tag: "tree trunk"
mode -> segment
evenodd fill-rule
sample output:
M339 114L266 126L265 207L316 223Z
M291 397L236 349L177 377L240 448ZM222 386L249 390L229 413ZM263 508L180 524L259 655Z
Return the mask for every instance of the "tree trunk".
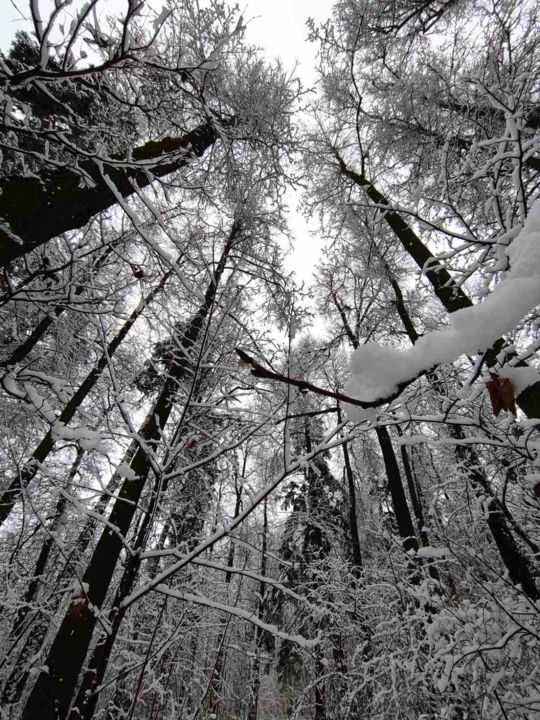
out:
M42 171L41 176L20 176L3 179L0 185L0 249L1 265L6 266L13 260L24 255L62 233L83 227L92 217L116 204L118 200L105 181L99 164L91 159L79 161L81 173L68 169ZM191 160L202 155L220 137L214 121L207 121L181 137L167 137L157 142L149 141L144 145L133 149L132 158L129 162L121 158L113 158L109 163L103 162L103 170L115 185L119 195L125 198L133 194L136 186L142 190L154 181L187 166ZM83 173L93 181L94 187L79 187Z
M160 282L138 306L131 314L116 336L108 345L106 350L78 389L65 406L58 418L57 422L65 425L71 421L77 410L93 388L107 366L111 357L116 351L140 315L163 288L173 272L171 268L163 277ZM52 431L48 431L34 451L31 458L25 464L0 497L0 527L4 523L23 491L34 478L42 464L54 448L55 442Z
M215 300L216 292L230 251L240 231L240 225L234 222L211 282L207 289L203 303L183 334L181 343L183 357L175 360L158 398L139 431L139 438L143 440L130 463L130 469L137 479L124 481L111 511L108 525L103 531L83 578L84 597L71 603L51 647L45 664L48 670L40 673L22 714L22 720L34 720L37 716L45 720L65 719L75 694L78 679L108 590L122 549L145 486L151 467L150 456L146 449L156 451L160 444L162 434L173 407L179 383L190 370L189 353L198 339L209 311Z
M326 690L324 681L322 682L317 682L315 686L315 709L314 720L326 720L327 715L326 710ZM318 677L322 675L326 672L325 666L321 661L321 650L316 650L317 656L315 662L316 673Z
M256 627L254 642L254 655L252 671L251 694L247 720L257 720L259 697L261 682L261 643L264 631L260 626ZM267 563L266 559L268 526L267 497L265 497L263 507L263 534L261 550L261 575L265 577ZM264 621L264 612L266 584L262 581L259 586L259 599L257 613L259 620Z
M48 564L50 556L54 546L55 533L64 516L67 500L64 494L60 493L56 505L54 515L41 549L23 599L24 604L20 607L10 633L10 638L16 644L25 631L24 622L32 608L32 604L36 598L40 584ZM33 629L18 658L16 665L7 680L2 693L1 703L3 708L18 701L26 682L28 674L28 668L21 672L21 666L25 665L38 650L45 635L48 625L41 622L38 628ZM74 478L79 468L85 452L79 448L69 474L68 483ZM40 631L40 625L43 625L44 632Z
M468 474L476 494L480 496L487 494L490 499L487 504L488 518L488 525L503 562L513 583L521 586L525 594L533 600L537 600L540 596L533 566L516 541L508 524L507 519L518 527L510 514L502 505L492 490L490 482L482 471L480 461L473 448L465 445L456 445L456 454L468 469ZM396 307L411 341L414 345L419 336L415 329L404 303L402 293L397 282L392 277L391 281L396 297ZM465 439L465 433L461 425L449 424L450 434L455 438L461 440ZM438 379L435 373L430 373L430 379L434 384L438 383ZM390 278L389 268L385 267Z
M400 471L388 431L386 427L381 426L376 428L376 432L383 458L398 529L403 545L405 552L414 551L418 551L418 543L402 482Z
M150 502L142 518L136 534L137 538L132 547L132 551L127 560L107 621L110 629L106 636L96 644L80 685L76 700L72 707L69 718L73 720L89 720L93 717L99 696L95 691L101 684L105 675L116 639L127 610L122 607L122 602L132 591L135 586L141 565L140 555L144 551L158 505L167 491L168 481L157 477ZM159 568L159 558L155 558L157 562L150 564L150 577L155 577ZM166 524L161 535L159 545L163 548L170 525ZM192 525L185 529L185 541L192 539L194 529ZM196 522L202 526L203 515L199 512L196 516ZM180 527L181 523L175 522L175 527Z
M424 546L430 545L429 543L425 527L425 521L423 507L417 482L413 472L405 445L400 445L400 451L404 472L407 482L407 486L416 522L417 531L417 535L421 540ZM396 427L399 437L403 436L403 432L399 426Z
M495 495L487 478L481 469L480 459L473 448L465 445L456 445L456 454L467 468L467 473L476 496L484 499L486 495L490 498L486 502L487 522L493 538L512 583L520 586L525 594L533 601L540 599L540 591L537 584L538 575L533 565L516 541L507 522L502 505ZM458 440L463 440L467 436L460 425L450 425L450 434Z
M440 264L407 222L400 214L391 209L391 203L369 180L362 175L348 168L340 156L335 153L339 163L341 173L352 181L363 190L371 201L378 206L385 221L422 272L424 272L440 302L448 312L454 312L461 309L472 307L473 303L460 287L456 286L450 273L444 268Z
M460 287L456 286L450 273L444 268L440 264L407 222L400 214L393 210L390 202L367 178L349 168L336 150L332 150L339 163L341 174L351 180L364 191L369 199L378 206L383 218L415 263L426 276L439 300L449 313L474 306L472 302ZM540 381L527 387L517 396L516 401L523 412L530 418L540 418ZM496 357L506 344L503 339L498 339L486 353L488 367L496 363ZM520 367L526 366L526 363L519 363Z
M376 432L382 454L399 533L402 539L405 552L418 549L418 542L409 510L397 461L388 431L384 426L376 427ZM333 299L342 320L346 336L354 349L359 347L358 337L353 331L347 319L345 312L336 295L333 293ZM340 416L338 413L338 422Z
M5 702L15 703L19 701L26 685L31 676L30 671L30 665L36 665L34 660L41 648L49 630L48 616L41 619L28 636L9 679L6 684L4 693L8 692L9 684L9 698ZM102 494L93 509L93 515L89 516L74 545L73 550L55 581L59 586L64 578L70 578L74 576L76 566L79 560L84 554L90 542L97 523L96 515L103 515L111 495L115 492L120 478L114 475L107 487L107 492ZM52 604L48 598L48 604L49 614L53 613L60 602L61 596L57 593Z
M147 537L153 518L153 512L160 495L158 478L154 491L151 503L143 518L132 549L133 553L128 556L122 576L107 619L108 630L104 638L98 641L87 664L76 698L69 714L69 720L89 720L93 717L99 696L95 692L96 687L101 684L121 625L127 610L121 606L122 602L130 593L134 587L141 563L140 555L146 544Z
M30 609L31 604L36 597L40 581L46 568L55 539L54 534L64 514L67 502L66 496L60 492L56 505L53 520L47 531L47 536L42 545L33 574L31 578L24 596L24 604L19 611L11 633L12 636L16 635ZM69 474L68 479L68 483L74 478L78 470L84 454L82 449L78 448L76 457Z
M342 445L342 449L344 460L344 471L347 481L349 501L348 521L349 529L349 535L353 565L353 573L358 577L361 573L363 562L362 558L357 517L356 489L348 447L348 443L344 442ZM340 408L338 404L337 413L337 419L339 425L342 421L342 416Z
M451 138L435 130L430 130L419 123L413 123L409 121L397 119L386 121L386 124L396 129L397 133L405 129L409 132L424 139L427 137L430 144L434 144L440 148L444 147L447 143L455 148L466 152L470 151L474 140L453 134ZM540 172L540 158L530 156L522 159L523 164L531 170L535 172ZM531 114L530 119L533 122L526 122L527 127L538 129L538 114ZM437 101L437 105L444 107L445 103ZM499 112L494 108L490 108L496 112Z
M50 327L64 312L69 305L56 305L50 314L46 315L38 324L29 336L16 348L12 352L8 358L0 362L0 367L7 368L16 365L24 360L42 338ZM111 243L97 260L91 269L91 273L96 273L111 253L113 245ZM76 285L73 291L74 296L80 296L84 290L84 285Z
M229 618L223 618L221 622L221 628L216 645L218 649L207 687L209 713L217 718L219 714L221 703L220 693L223 679L223 670L225 659L224 646L229 622ZM235 506L233 516L235 519L239 515L242 505L242 486L235 482ZM227 562L229 567L232 567L234 562L235 546L232 540L229 547L228 559ZM226 572L225 577L225 584L229 587L232 577L232 572ZM245 472L245 461L243 476Z

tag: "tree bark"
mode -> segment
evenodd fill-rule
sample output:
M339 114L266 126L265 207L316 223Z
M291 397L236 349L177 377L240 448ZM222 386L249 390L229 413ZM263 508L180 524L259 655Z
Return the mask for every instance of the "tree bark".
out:
M67 502L66 496L60 492L56 505L53 519L51 524L47 531L47 535L43 543L31 578L24 596L24 604L20 609L13 627L11 635L13 636L17 633L30 609L31 604L36 597L39 586L40 580L44 574L55 539L54 535L64 514ZM83 450L78 448L76 457L68 476L68 484L75 476L78 470L84 454Z
M24 595L23 602L17 613L9 638L16 644L20 638L25 632L24 623L37 596L41 581L47 567L54 544L54 535L64 515L67 501L65 495L60 493L57 501L53 518L42 546L31 577ZM43 630L34 628L20 652L16 665L7 680L2 693L1 703L3 707L17 702L20 698L28 677L28 667L22 672L22 668L38 650L45 635L47 625L44 625ZM75 477L85 452L79 448L69 473L68 484ZM38 614L42 611L38 609Z
M223 681L223 670L225 662L225 642L229 624L229 620L226 617L221 620L221 627L216 644L218 649L207 687L208 703L209 714L218 717L221 705L221 689ZM235 482L235 505L233 518L238 517L242 506L242 486ZM229 567L233 567L235 552L235 544L231 541L229 548L227 563ZM227 587L231 584L232 573L228 570L225 574L225 583ZM245 474L246 464L244 460L243 476Z
M413 472L405 446L401 444L400 449L400 453L405 476L407 481L407 486L416 522L418 536L421 540L423 545L426 546L429 544L425 527L425 521L422 503L416 479ZM396 426L398 435L402 436L403 434L400 427Z
M2 702L14 704L19 701L30 677L30 666L35 663L34 659L39 652L47 635L49 628L48 617L42 617L36 627L32 628L19 655L17 662L5 686ZM104 514L111 495L115 492L120 477L113 476L107 488L107 492L102 494L93 509L93 515L89 516L75 543L71 553L56 579L56 584L60 585L65 578L72 578L75 572L75 568L80 559L84 554L92 538L93 532L98 521L95 516ZM49 613L53 613L61 601L61 595L55 594L52 604L49 597L47 604Z
M122 608L122 602L131 592L135 586L141 565L140 555L145 549L149 532L152 526L155 511L167 491L168 482L157 477L150 502L136 532L137 538L132 548L133 552L128 558L107 620L110 630L102 641L98 641L87 664L76 698L69 715L70 720L89 720L93 717L99 696L96 691L103 681L117 636L128 608ZM195 520L198 528L193 527L193 522L186 527L184 522L185 541L193 541L193 535L202 528L204 517L203 513L198 513ZM170 526L166 524L157 546L163 547ZM150 577L155 577L159 569L159 557L156 562L150 565ZM179 527L183 523L175 522L174 526Z
M383 426L376 427L376 432L383 458L398 529L403 545L405 552L414 551L418 551L418 541L410 513L397 461L387 428Z
M69 720L89 720L93 717L99 696L95 693L96 687L100 685L105 674L110 656L127 609L121 607L122 600L129 595L135 584L141 564L140 554L144 549L147 537L153 518L153 514L159 495L159 479L155 487L151 504L143 518L133 548L134 553L129 555L116 593L108 617L109 630L104 638L99 640L94 649L85 671L74 703L69 714Z
M326 720L327 715L326 710L326 690L324 682L317 682L315 685L315 709L314 720ZM326 670L324 665L322 662L321 649L316 649L315 670L318 677L325 674Z
M257 626L255 633L254 644L254 657L252 671L252 679L251 684L252 688L248 713L247 720L257 720L260 688L261 684L261 643L264 631L260 626ZM265 497L263 507L263 532L261 552L261 576L265 577L267 562L266 556L267 546L268 520L267 503L267 497ZM264 621L264 610L266 585L262 580L259 586L259 599L257 613L259 620Z
M467 473L474 491L478 498L487 498L485 506L487 513L487 523L504 565L513 584L521 586L524 593L533 601L540 599L540 591L538 585L538 575L533 565L516 541L507 522L502 505L495 495L487 478L481 469L480 459L473 448L463 445L456 445L456 454L467 467ZM450 434L457 439L462 440L466 437L464 430L460 425L450 425Z
M0 363L0 367L8 368L17 364L23 361L35 347L42 338L53 323L64 313L68 306L59 304L53 308L51 312L40 321L30 335L16 348L12 352L9 357ZM95 273L110 255L112 250L112 245L109 245L105 251L91 268L90 272ZM76 285L73 292L75 296L81 295L84 290L84 285Z
M405 551L418 550L418 542L406 498L399 468L388 430L383 426L377 426L376 432L382 454L399 533L402 540ZM359 347L358 337L353 331L347 319L345 312L335 293L333 299L341 318L347 338L354 349Z

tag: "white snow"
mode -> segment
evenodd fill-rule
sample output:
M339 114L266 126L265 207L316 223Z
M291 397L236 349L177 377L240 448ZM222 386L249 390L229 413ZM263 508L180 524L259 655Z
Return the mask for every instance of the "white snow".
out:
M128 480L132 481L136 480L138 476L136 474L127 463L124 462L119 465L117 469L117 473Z
M527 475L524 478L526 482L530 487L532 490L539 482L540 484L540 473L531 473Z
M76 580L71 587L71 598L74 599L84 598L88 594L89 590L89 585L88 583Z
M516 394L519 394L528 386L540 381L540 374L537 368L533 367L511 367L505 366L504 375L511 380Z
M424 547L418 549L417 554L418 557L425 558L434 559L439 558L443 558L447 557L451 553L447 547Z
M452 313L449 327L424 335L412 348L402 351L375 343L369 343L358 348L352 353L351 364L352 378L345 387L345 393L360 400L371 401L390 396L397 391L399 384L413 379L421 373L441 363L452 362L464 353L473 354L489 349L498 338L515 328L516 324L532 309L540 303L540 201L537 200L532 207L523 228L507 250L510 267L504 278L480 304ZM515 368L510 371L520 386L539 380L540 376L535 370L524 375ZM349 419L360 419L364 417L362 409L347 404L346 409Z
M280 630L275 626L264 622L257 617L255 613L236 606L230 606L196 594L183 592L169 588L166 584L159 584L154 588L157 592L191 603L201 604L207 607L226 612L231 615L245 620L263 629L272 635L281 639L292 642L306 649L310 649L315 647L321 643L322 635L320 631L315 638L311 639L298 635L291 635Z
M94 431L87 427L70 428L56 419L50 428L54 439L71 440L77 441L82 450L96 450L103 453L107 452L103 441L102 433Z

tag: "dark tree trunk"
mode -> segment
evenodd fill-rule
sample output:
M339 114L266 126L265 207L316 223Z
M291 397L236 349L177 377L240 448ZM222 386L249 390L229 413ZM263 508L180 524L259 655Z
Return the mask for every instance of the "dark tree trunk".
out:
M223 682L223 670L225 662L225 642L229 623L227 618L223 618L221 622L221 628L218 636L217 645L217 653L208 683L208 687L207 692L209 713L217 718L221 707L221 690ZM239 515L242 505L242 486L235 482L235 506L233 516L235 519ZM227 562L229 567L234 566L235 546L232 541L230 544ZM225 572L225 581L226 587L230 585L232 577L232 572ZM243 474L245 473L245 464Z
M439 300L449 313L473 306L472 302L462 289L456 286L450 273L437 262L432 254L408 223L400 214L391 209L391 203L369 180L362 175L348 168L340 156L336 153L340 166L341 173L363 189L370 200L380 208L384 220L399 240L404 248L420 269L426 276Z
M423 547L428 547L430 543L425 525L425 519L422 501L421 491L410 462L406 447L401 445L400 450L404 472L416 522L417 531L417 535ZM440 581L439 572L433 560L428 560L427 565L429 573L432 579L438 582ZM399 436L403 434L399 426L396 426Z
M92 514L87 516L72 549L58 577L58 582L74 576L77 565L84 556L89 546L101 517L104 517L108 504L120 485L121 480L121 476L115 473L110 480L105 491L99 497L92 509ZM134 439L130 445L128 450L124 456L125 462L129 463L134 455L137 448L137 443Z
M406 498L399 468L388 430L383 426L375 428L382 454L398 529L405 551L418 550L418 542ZM359 348L358 337L353 331L348 321L343 307L334 293L333 300L340 314L346 335L353 348Z
M342 449L344 460L344 470L347 482L349 501L348 521L349 531L349 536L353 566L353 571L356 576L360 575L363 564L359 535L357 516L357 512L356 489L347 441L342 444ZM338 404L337 418L339 425L342 421L342 415Z
M474 449L465 445L457 444L456 449L456 454L467 468L467 473L476 495L483 498L487 495L489 499L486 504L487 514L487 522L493 538L512 583L520 586L525 594L533 601L540 599L540 592L538 586L538 574L532 563L516 541L508 524L502 505L492 490L490 482L482 470L480 460ZM450 425L450 434L459 441L466 438L465 433L460 425Z
M54 535L63 517L67 502L66 496L60 492L56 505L53 520L50 526L47 530L47 536L43 543L31 578L24 596L24 604L19 611L12 630L12 636L16 635L22 624L37 594L41 578L43 577L55 539ZM68 478L68 483L74 478L78 470L84 454L83 450L79 448L74 462L72 465Z
M315 709L314 720L326 720L327 715L326 708L326 690L324 680L315 684ZM319 677L325 673L325 667L321 661L321 653L320 649L317 653L315 664L316 672L317 676Z
M540 598L540 591L538 585L538 574L533 565L518 545L506 521L503 511L497 498L493 498L487 503L488 519L488 524L512 583L520 587L527 596L536 603Z
M257 626L255 634L255 656L253 660L251 687L251 694L247 720L257 720L260 688L261 684L261 648L264 631L261 627ZM261 551L261 575L265 577L267 561L266 558L268 524L267 499L265 496L263 508L263 533ZM257 612L259 620L264 620L265 595L266 584L262 581L259 586L259 599Z
M393 210L390 202L364 175L356 172L348 167L337 151L333 150L334 154L339 163L341 174L351 180L365 192L367 196L380 210L383 218L410 256L427 278L441 303L449 313L463 309L473 307L473 303L460 287L456 286L450 273L444 268L440 264L407 222L400 214ZM516 401L523 412L530 418L540 418L540 381L527 387L517 396ZM489 366L493 365L499 352L503 349L506 343L503 339L498 339L486 353L486 361ZM519 366L527 366L524 362Z
M215 300L216 292L230 251L240 231L239 223L234 223L211 282L207 289L203 303L183 334L181 344L183 357L176 359L169 370L169 374L155 403L139 431L139 437L145 442L138 449L130 463L130 468L137 479L124 481L112 509L107 526L103 531L82 580L86 590L82 599L71 603L51 647L46 661L47 671L40 673L22 714L22 720L34 720L37 716L45 720L62 720L66 717L75 694L77 683L91 640L121 552L144 489L151 466L150 457L145 448L155 452L161 443L161 436L173 407L179 383L190 371L189 353L198 339L207 316Z
M107 366L110 359L125 338L140 315L163 288L173 271L169 270L163 277L160 282L139 305L131 314L116 336L108 345L106 351L68 402L60 414L57 421L65 425L71 421L80 406L93 388ZM40 466L46 459L54 447L55 443L52 432L48 431L33 453L30 459L12 480L0 497L0 528L5 521L22 493L38 472Z
M68 168L60 170L44 170L40 177L27 176L5 178L0 183L0 263L5 266L62 233L82 227L94 216L116 204L118 199L107 184L97 163L90 159L79 162L79 169L95 183L93 187L80 187L82 174ZM167 137L157 142L151 141L133 150L131 161L114 157L110 163L104 163L104 171L114 184L119 195L126 198L133 194L136 186L142 190L154 181L181 169L196 157L200 157L220 137L214 121L207 121L180 138Z
M382 426L376 428L376 432L382 454L386 472L387 479L399 533L402 541L405 552L414 551L418 551L418 542L408 505L397 461L392 444L390 436L386 427Z
M159 497L159 479L155 487L151 503L143 517L132 548L133 552L127 559L125 567L107 619L109 628L105 636L97 642L83 676L76 698L69 715L69 720L89 720L93 717L99 696L95 692L96 687L101 684L121 625L128 609L122 607L122 602L130 593L135 585L136 580L141 564L140 554L144 549L149 531L153 518L153 512Z
M404 130L423 138L428 138L429 144L434 144L440 148L444 147L447 143L452 147L465 152L470 151L473 144L473 140L455 134L449 139L447 135L441 133L436 130L430 130L421 124L403 120L396 119L387 121L388 125L396 129L397 132ZM540 158L532 156L522 158L523 164L530 170L534 172L540 172ZM539 116L537 112L530 115L526 125L531 128L538 129L538 120ZM437 100L437 105L444 107L445 104ZM496 112L500 112L494 108L490 108Z
M503 562L513 583L521 586L525 594L534 601L540 597L537 575L532 564L516 541L508 524L514 526L519 535L528 542L521 530L508 511L502 504L495 495L488 479L482 471L480 461L473 448L465 445L456 445L456 454L468 469L468 474L476 494L482 496L486 493L490 499L487 504L488 516L488 525ZM419 336L415 329L404 302L402 293L397 282L391 277L391 281L396 297L396 307L411 341L414 345ZM450 424L450 435L459 440L465 439L465 433L461 425ZM435 386L439 383L436 372L431 372L430 379ZM391 276L387 266L387 273ZM537 547L533 542L533 548Z
M407 451L405 445L400 445L400 451L404 472L407 482L407 486L416 522L417 534L424 546L427 546L429 543L425 527L425 518L419 488L410 463ZM400 436L404 435L398 425L396 430Z
M32 608L32 604L36 599L40 585L49 561L51 553L54 547L54 536L64 516L67 500L64 494L60 493L56 505L53 519L47 530L47 535L43 543L33 572L24 595L23 603L18 612L10 634L10 639L16 642L25 633L24 623ZM41 620L37 627L33 629L23 647L16 664L3 689L1 701L2 707L18 702L20 698L28 677L28 669L27 664L35 653L39 650L46 633L47 625ZM73 479L78 471L84 454L84 450L78 449L77 454L70 471L68 479L68 483Z
M47 315L41 320L29 336L16 348L12 352L9 357L0 363L0 367L7 368L14 366L23 361L36 346L44 336L48 330L64 312L68 306L59 304ZM91 274L96 273L110 255L112 250L112 243L98 259L90 270ZM84 285L76 285L73 291L74 296L80 296L84 290Z
M40 650L47 635L49 628L48 617L41 617L36 626L32 628L19 655L16 665L6 685L10 685L9 703L18 702L30 677L30 665L32 660ZM61 585L64 579L74 577L76 565L86 551L91 540L98 521L96 516L103 515L111 496L116 491L121 477L115 475L108 484L107 491L101 495L94 507L92 516L88 517L64 566L57 577L57 585ZM47 611L52 614L60 602L61 596L57 594L47 600Z
M122 605L123 600L131 593L135 586L141 565L140 554L144 551L157 508L168 488L167 479L161 482L161 478L157 478L150 502L140 522L132 548L133 553L128 557L107 621L110 629L102 641L98 641L88 662L74 703L69 716L73 720L90 720L93 716L100 695L95 691L101 684L105 675L116 639L127 610ZM177 527L182 527L185 540L193 542L193 537L202 526L204 515L198 512L191 524L182 523L181 518L177 516L173 524ZM163 529L158 546L163 548L170 527L168 523ZM156 562L150 565L150 578L156 577L159 567L159 557Z

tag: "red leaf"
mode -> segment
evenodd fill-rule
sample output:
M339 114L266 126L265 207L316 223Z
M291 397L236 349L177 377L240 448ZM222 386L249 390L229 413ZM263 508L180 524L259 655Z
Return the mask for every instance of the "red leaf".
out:
M495 416L498 416L501 410L507 410L511 412L515 415L517 414L514 389L512 382L509 378L502 378L496 375L492 374L492 379L485 383L489 393L493 411Z

